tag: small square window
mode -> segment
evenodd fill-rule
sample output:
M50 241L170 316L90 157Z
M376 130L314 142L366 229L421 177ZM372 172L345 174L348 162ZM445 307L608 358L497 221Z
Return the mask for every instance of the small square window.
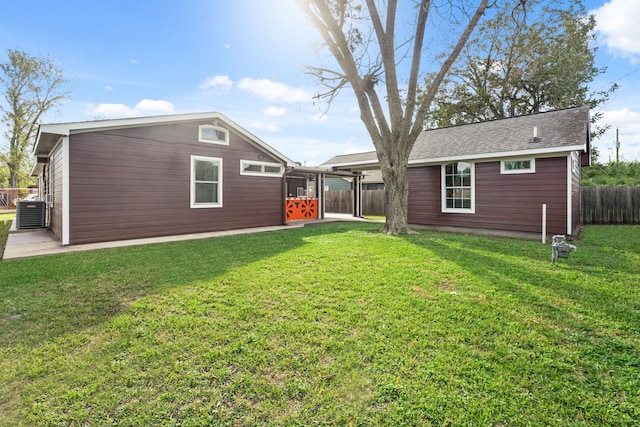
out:
M514 174L535 173L535 159L517 159L515 160L502 160L500 174Z

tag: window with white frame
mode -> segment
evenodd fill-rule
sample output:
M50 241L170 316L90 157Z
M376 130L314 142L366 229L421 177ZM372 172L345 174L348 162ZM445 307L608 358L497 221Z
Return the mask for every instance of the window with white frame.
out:
M227 145L229 144L229 134L228 130L218 126L212 125L199 125L199 142Z
M527 159L503 160L501 162L501 174L516 174L531 173L535 173L535 158L529 158Z
M244 160L240 160L240 171L241 175L262 176L282 177L283 173L283 165L276 163L263 162Z
M222 159L218 158L195 156L191 156L191 208L201 208L222 207Z
M474 187L475 169L473 163L463 162L454 162L442 166L442 212L475 213Z

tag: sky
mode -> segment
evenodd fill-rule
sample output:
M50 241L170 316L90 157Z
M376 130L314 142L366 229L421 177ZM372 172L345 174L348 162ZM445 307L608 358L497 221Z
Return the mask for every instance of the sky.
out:
M69 82L70 95L58 111L49 111L43 119L45 123L216 111L223 114L293 160L314 167L336 155L374 150L364 126L351 89L343 90L330 106L313 98L320 90L315 79L305 72L304 65L319 66L323 57L314 50L314 42L319 39L317 31L309 24L295 0L59 0L2 0L0 4L0 62L6 62L6 49L21 49L33 54L49 54L57 60ZM640 161L640 26L636 22L640 12L640 0L585 0L585 5L597 18L597 66L608 68L592 85L592 90L603 90L615 82L621 87L603 107L603 122L611 125L611 129L596 143L602 163L615 159L615 129L619 128L621 160Z

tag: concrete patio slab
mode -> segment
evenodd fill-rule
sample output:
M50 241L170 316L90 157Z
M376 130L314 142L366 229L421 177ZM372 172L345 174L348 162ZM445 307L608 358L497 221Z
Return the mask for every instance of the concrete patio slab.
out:
M73 245L62 245L59 239L48 229L16 230L14 219L6 244L2 260L9 260L55 254L109 248L113 248L157 243L181 241L210 238L215 237L256 233L283 230L303 227L308 224L338 221L368 221L361 218L355 218L349 215L332 214L323 220L307 221L294 221L282 226L259 227L243 229L159 237Z

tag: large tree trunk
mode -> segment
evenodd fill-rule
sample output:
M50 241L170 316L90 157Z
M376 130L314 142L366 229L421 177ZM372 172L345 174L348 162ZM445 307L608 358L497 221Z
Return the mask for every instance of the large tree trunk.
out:
M408 201L408 184L406 177L407 168L406 165L388 169L386 174L383 169L382 177L385 183L385 208L386 222L383 231L389 234L404 234L412 232L408 225L407 217Z
M407 215L408 211L408 184L407 177L408 159L411 148L413 144L402 143L402 141L385 141L383 150L378 150L379 153L384 153L379 159L382 176L385 186L385 207L386 223L383 231L389 234L407 234L412 232L408 225Z

